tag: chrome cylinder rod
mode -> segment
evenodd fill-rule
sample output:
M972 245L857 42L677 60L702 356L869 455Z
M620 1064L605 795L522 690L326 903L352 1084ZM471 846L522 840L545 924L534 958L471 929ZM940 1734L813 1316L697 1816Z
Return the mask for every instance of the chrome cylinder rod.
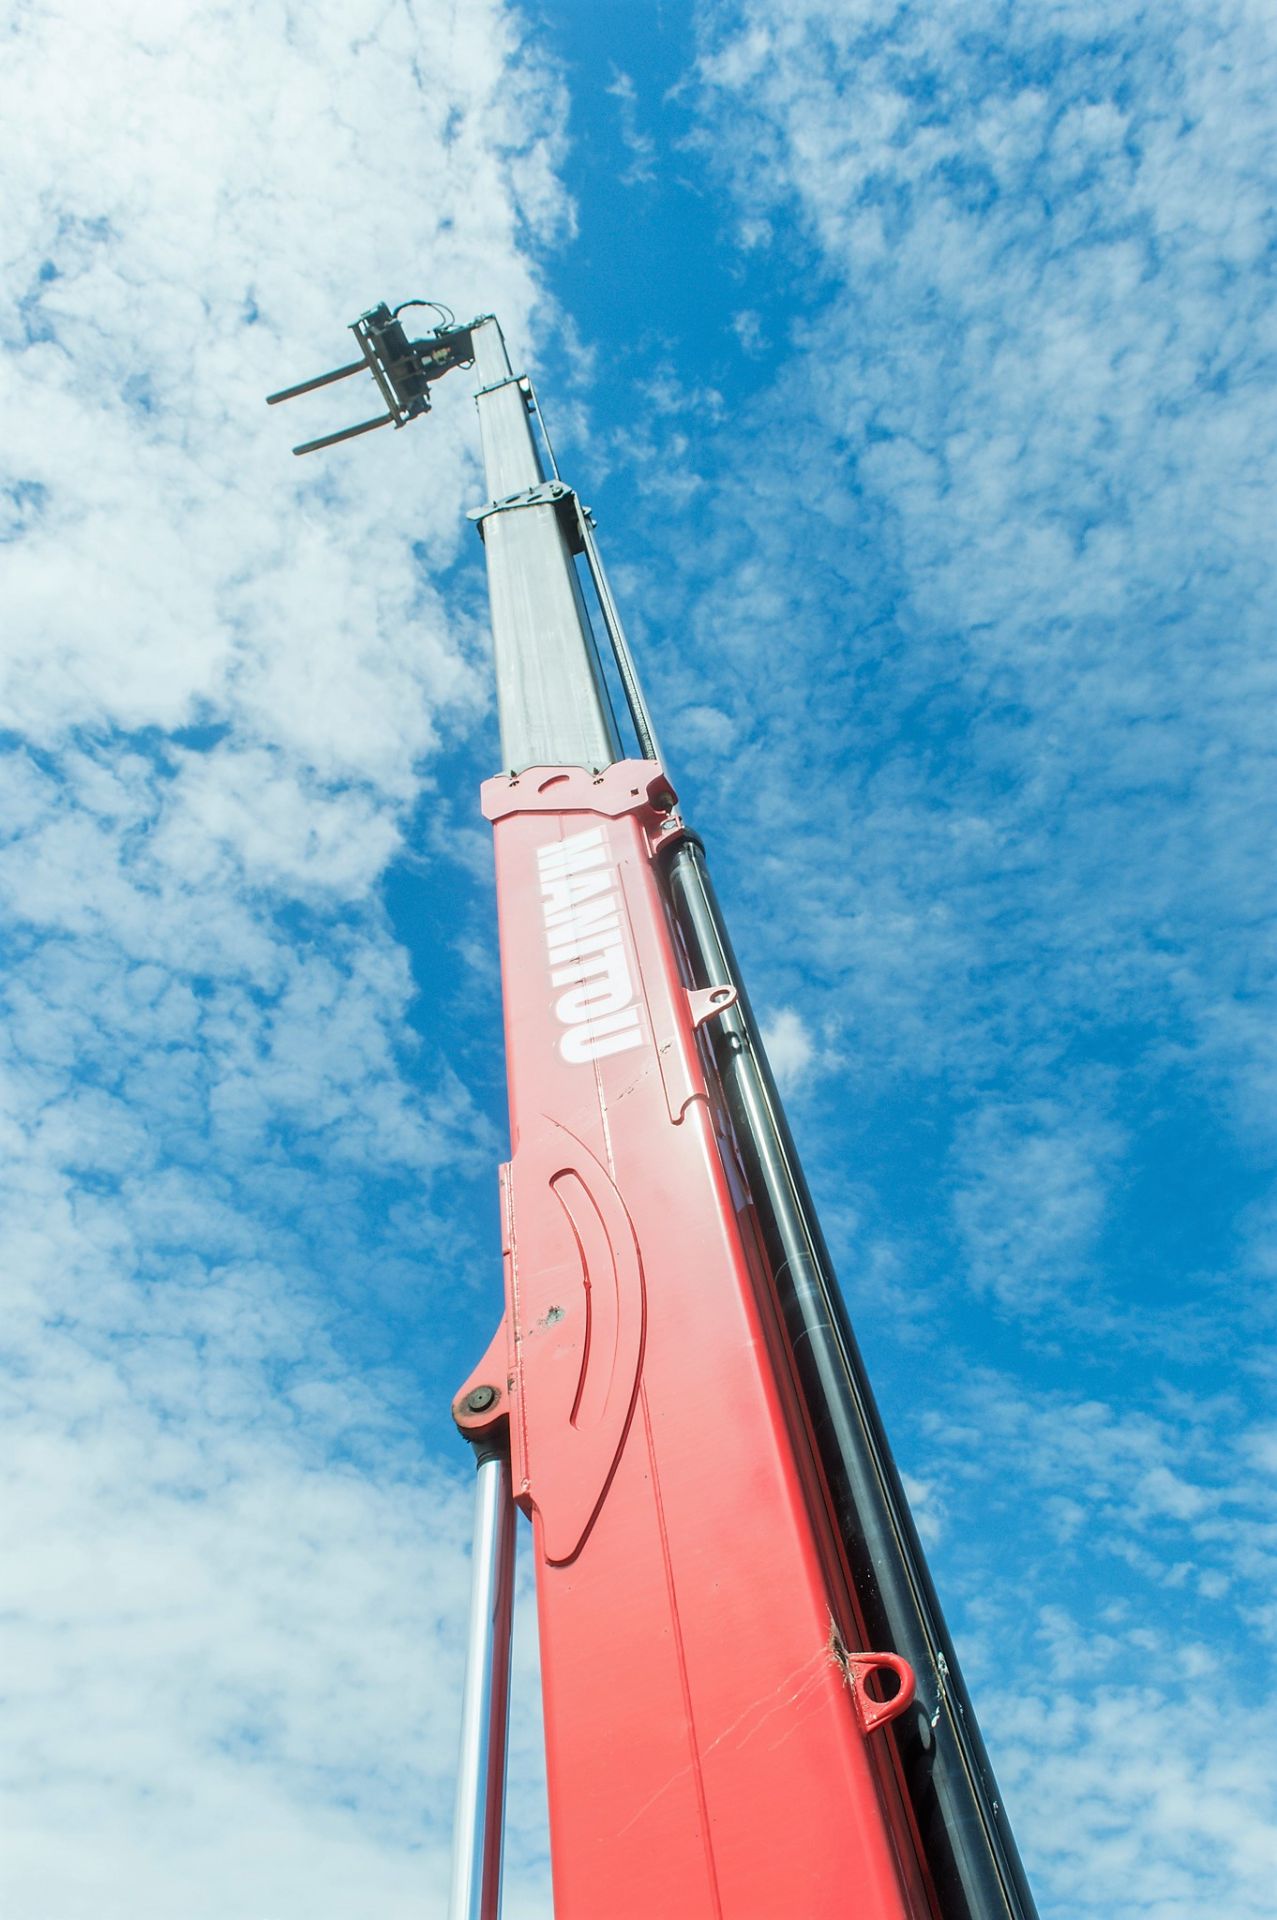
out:
M447 1920L499 1920L502 1865L516 1521L508 1450L476 1446L478 1465L475 1505L471 1604L453 1843L452 1885Z

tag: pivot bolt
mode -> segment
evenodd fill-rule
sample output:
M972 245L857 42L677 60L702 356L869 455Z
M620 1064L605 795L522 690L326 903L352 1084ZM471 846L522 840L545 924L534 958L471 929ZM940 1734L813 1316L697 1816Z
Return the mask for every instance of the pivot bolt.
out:
M465 1405L467 1412L480 1413L487 1410L497 1398L497 1389L487 1385L475 1388L466 1396Z

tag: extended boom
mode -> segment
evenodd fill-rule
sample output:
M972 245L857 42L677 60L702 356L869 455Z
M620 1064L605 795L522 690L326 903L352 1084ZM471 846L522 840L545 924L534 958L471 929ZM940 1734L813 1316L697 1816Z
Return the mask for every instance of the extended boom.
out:
M494 826L512 1154L501 1174L506 1303L493 1343L453 1403L479 1461L474 1600L457 1818L452 1920L489 1920L498 1911L514 1501L532 1521L540 1628L555 1907L557 1920L781 1920L1034 1920L1031 1897L697 839L681 817L585 509L557 472L529 381L514 375L491 315L411 343L384 307L354 328L390 410L379 425L426 410L426 381L473 360L489 501L477 514L488 566L503 771L483 786L483 810ZM586 611L588 588L606 637L606 670ZM622 693L628 747L609 698L609 675Z

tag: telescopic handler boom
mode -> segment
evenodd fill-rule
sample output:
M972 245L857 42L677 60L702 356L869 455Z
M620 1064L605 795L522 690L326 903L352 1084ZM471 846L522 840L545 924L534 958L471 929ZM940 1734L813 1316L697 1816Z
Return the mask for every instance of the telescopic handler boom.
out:
M492 1920L499 1909L515 1508L531 1519L539 1620L555 1916L564 1920L1034 1920L1034 1906L697 838L681 815L599 554L591 516L559 474L529 380L514 373L492 315L458 326L445 309L427 338L410 341L396 311L379 306L353 326L363 358L273 400L370 370L386 414L297 448L300 453L428 411L430 384L452 368L474 366L488 501L475 513L488 567L502 768L481 793L494 834L510 1116L511 1161L500 1170L505 1306L490 1347L458 1392L452 1411L478 1462L473 1600L456 1827L451 1920Z

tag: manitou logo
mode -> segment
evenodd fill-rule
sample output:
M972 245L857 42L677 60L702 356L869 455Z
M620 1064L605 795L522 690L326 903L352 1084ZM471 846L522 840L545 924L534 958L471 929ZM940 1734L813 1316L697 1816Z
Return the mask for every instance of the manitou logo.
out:
M588 1062L641 1045L643 1039L621 926L622 914L615 873L609 862L602 829L595 827L539 848L538 862L552 986L566 989L554 1004L557 1018L568 1029L558 1042L563 1058L572 1064Z

